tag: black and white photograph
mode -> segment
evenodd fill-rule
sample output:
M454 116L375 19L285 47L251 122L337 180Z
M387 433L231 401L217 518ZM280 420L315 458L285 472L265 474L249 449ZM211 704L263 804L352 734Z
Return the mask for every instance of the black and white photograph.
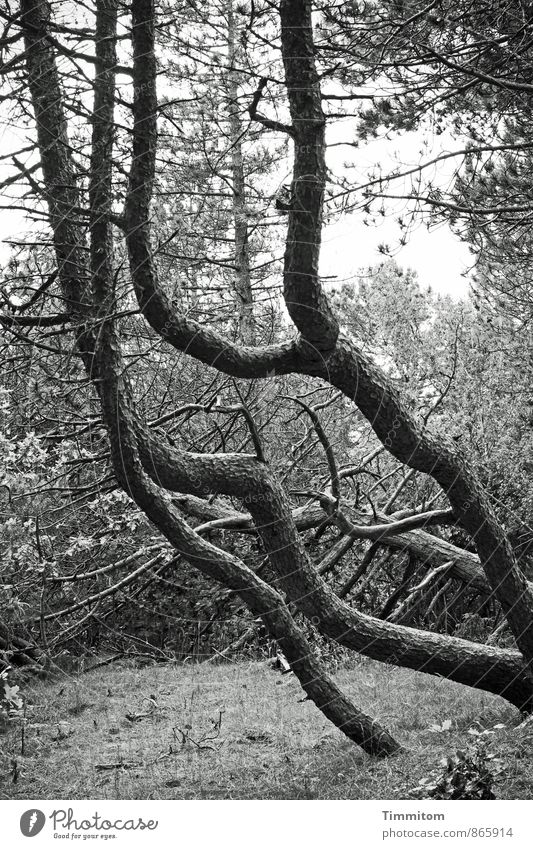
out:
M158 825L148 803L169 803L173 818L187 802L308 802L289 811L319 810L313 802L365 803L380 802L375 846L411 838L417 844L527 846L505 803L533 800L533 3L520 0L0 0L0 811L14 810L19 838L122 839L122 845L156 845ZM284 843L282 823L266 804L257 810ZM468 833L453 832L452 813L468 811ZM93 800L89 819L76 813L83 800ZM461 809L453 801L491 803Z

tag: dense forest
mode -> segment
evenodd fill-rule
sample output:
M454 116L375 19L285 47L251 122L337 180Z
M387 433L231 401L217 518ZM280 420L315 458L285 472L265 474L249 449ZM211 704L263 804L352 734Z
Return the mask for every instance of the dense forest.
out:
M533 711L533 353L531 133L533 17L524 0L320 1L120 0L6 0L0 8L2 233L8 233L1 271L0 659L5 687L10 675L46 676L123 656L158 662L277 657L289 666L310 699L346 736L374 756L392 755L400 746L395 736L344 693L330 672L334 658L360 655L496 693L524 712ZM418 227L446 226L471 249L470 291L461 298L442 294L401 262L401 247ZM348 282L322 267L319 248L329 226L357 217L371 229L393 220L399 244L382 244L382 262L362 268L357 241L346 244L358 274ZM379 139L412 138L410 161L368 166L364 151Z

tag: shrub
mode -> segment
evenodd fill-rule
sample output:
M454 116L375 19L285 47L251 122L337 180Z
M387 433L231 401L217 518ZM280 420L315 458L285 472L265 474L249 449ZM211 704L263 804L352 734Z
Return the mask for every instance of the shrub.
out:
M5 730L11 721L22 716L24 706L23 699L19 691L18 685L11 685L9 682L9 667L0 673L0 731Z
M488 752L484 741L476 740L465 750L458 750L455 755L444 758L441 762L441 768L432 771L428 776L421 779L417 787L410 793L418 798L427 798L443 800L487 800L496 798L493 789L497 776L503 771L503 764L494 754Z

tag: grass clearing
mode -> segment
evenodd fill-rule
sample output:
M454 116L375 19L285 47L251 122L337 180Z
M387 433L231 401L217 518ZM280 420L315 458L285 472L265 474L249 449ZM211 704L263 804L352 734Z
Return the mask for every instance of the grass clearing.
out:
M445 756L469 745L471 726L481 730L503 723L489 738L489 749L507 764L495 787L497 798L533 799L533 788L530 777L533 751L533 723L517 728L523 717L500 698L442 679L365 660L338 671L334 676L345 692L392 731L406 748L400 755L384 760L373 760L352 744L308 701L293 675L282 676L265 662L195 666L175 664L138 668L126 662L78 676L64 676L56 682L26 685L28 704L24 735L16 722L0 738L0 797L42 799L381 799L408 798L408 791ZM429 726L447 726L451 719L450 730L432 731Z

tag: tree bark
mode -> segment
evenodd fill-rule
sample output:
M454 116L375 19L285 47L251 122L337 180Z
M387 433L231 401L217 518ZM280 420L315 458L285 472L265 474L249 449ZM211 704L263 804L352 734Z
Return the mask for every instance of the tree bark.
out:
M239 34L236 27L234 0L227 0L228 64L228 104L232 169L233 211L235 238L235 273L234 288L237 311L237 339L247 345L253 345L255 341L255 331L248 237L248 217L246 205L244 168L242 144L243 132L239 111L238 87L239 81L236 66L240 63Z

